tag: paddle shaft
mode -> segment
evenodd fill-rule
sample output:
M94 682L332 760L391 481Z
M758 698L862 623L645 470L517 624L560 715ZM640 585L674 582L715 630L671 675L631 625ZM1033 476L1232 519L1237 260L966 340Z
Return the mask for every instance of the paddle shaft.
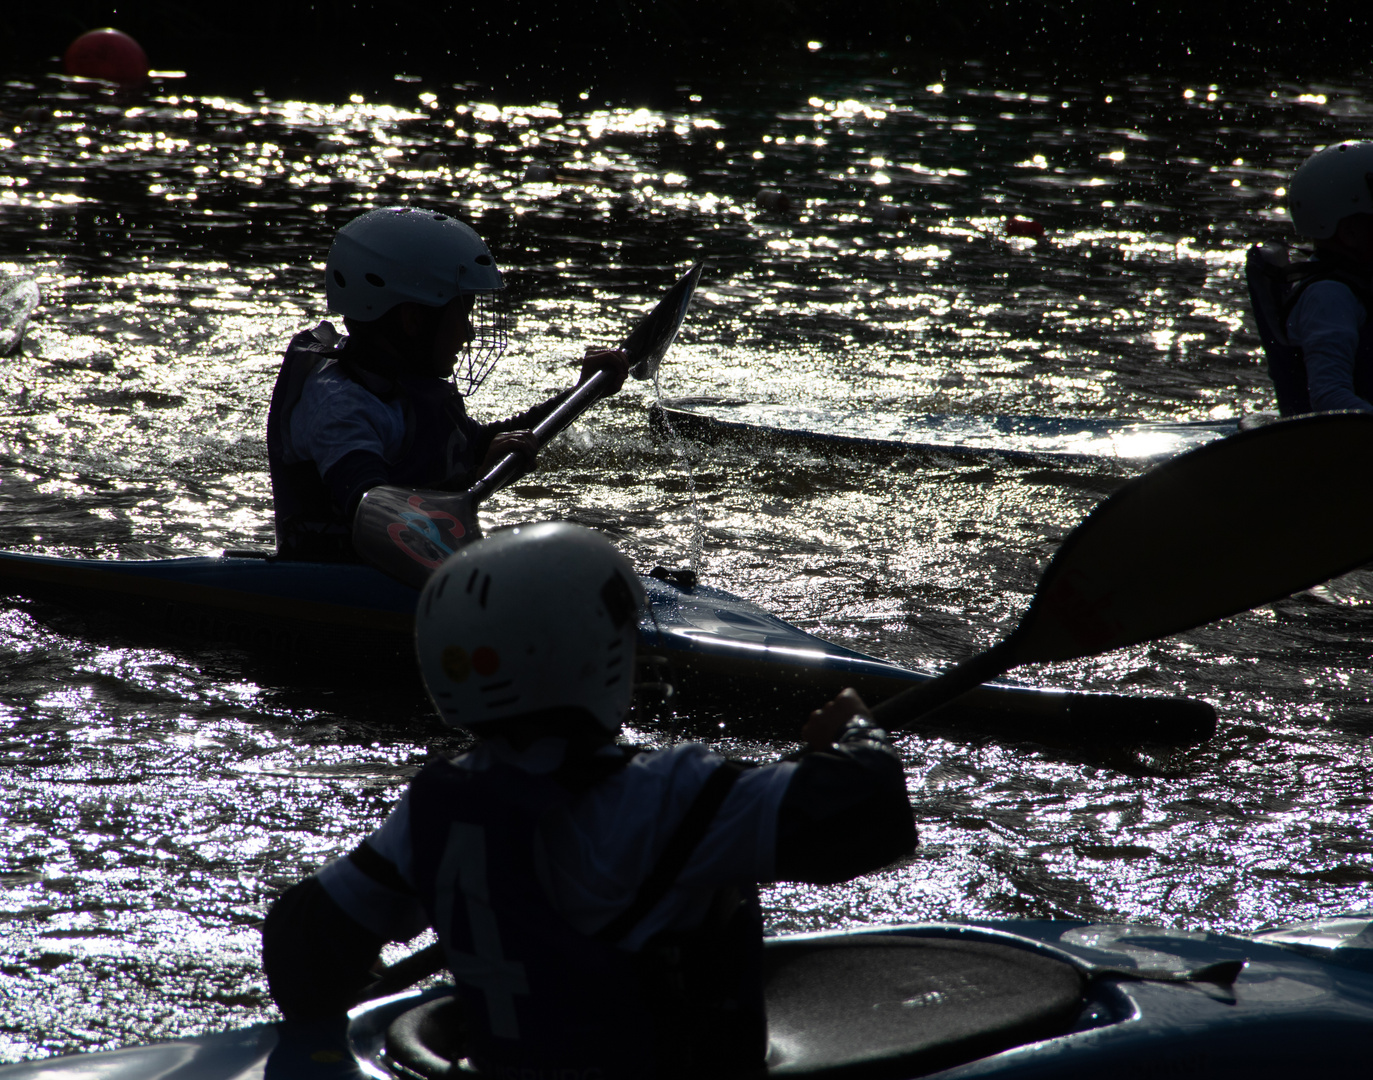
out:
M613 378L608 371L600 370L579 385L546 417L532 431L537 450L541 449L553 438L568 427L590 407L607 394L606 384ZM466 498L473 509L495 492L526 473L533 463L530 455L524 452L513 452L506 455L466 492Z
M924 717L980 685L1002 674L1015 664L1008 641L1003 641L989 650L963 661L940 675L897 694L870 708L874 718L888 730L899 730L913 720Z
M376 980L355 1000L354 1005L400 992L419 982L442 971L446 963L444 952L440 943L436 942L405 957L384 969Z

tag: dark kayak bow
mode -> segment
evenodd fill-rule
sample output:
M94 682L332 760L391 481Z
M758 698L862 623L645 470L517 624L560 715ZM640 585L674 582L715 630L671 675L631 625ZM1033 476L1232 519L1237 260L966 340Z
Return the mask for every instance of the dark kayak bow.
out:
M461 493L417 490L386 486L375 487L364 495L353 520L353 543L358 553L385 572L414 587L420 587L436 567L457 548L481 536L476 509L489 496L527 471L528 461L524 454L510 453L499 462L468 491ZM697 263L682 277L650 313L641 320L620 347L629 357L631 375L640 380L653 378L663 358L679 331L705 264ZM532 431L539 449L607 394L608 372L597 372L584 382Z
M70 558L0 551L0 593L55 601L78 612L116 616L124 633L175 648L230 645L253 657L253 665L290 681L336 685L342 671L350 685L366 684L422 693L414 658L415 589L366 564L286 562L262 553L146 560ZM815 705L850 685L874 702L934 676L857 652L806 633L742 598L704 584L689 585L668 575L641 575L649 604L640 621L640 653L667 663L675 689L671 711L729 710L730 733L794 735L796 720ZM1149 743L1182 746L1205 742L1215 731L1215 712L1208 704L1183 698L1082 693L1046 687L981 686L938 716L932 728L1069 747ZM657 714L646 700L641 718Z
M1373 560L1373 414L1341 413L1304 416L1240 433L1182 455L1129 482L1100 504L1065 540L1043 577L1026 614L1013 633L991 649L965 661L931 681L882 702L874 711L881 723L898 729L1018 665L1087 657L1177 633L1284 598Z

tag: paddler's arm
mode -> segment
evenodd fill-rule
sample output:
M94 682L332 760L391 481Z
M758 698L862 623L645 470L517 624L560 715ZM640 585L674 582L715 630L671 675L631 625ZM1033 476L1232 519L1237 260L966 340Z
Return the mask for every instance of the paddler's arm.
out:
M367 450L351 451L320 475L337 507L342 510L345 520L351 521L364 494L373 487L389 483L387 463L381 455Z
M526 450L532 460L538 448L529 437L529 432L550 414L580 385L599 371L608 371L612 375L606 390L606 396L619 392L628 374L628 358L622 350L589 349L583 358L578 383L543 402L507 419L477 426L479 433L473 440L477 455L483 460L480 468L444 486L452 490L465 490L509 452ZM499 444L512 436L519 440Z
M384 941L349 918L328 894L313 875L291 887L274 902L263 925L263 964L272 998L287 1021L307 1021L341 1015L357 1001L375 977L374 970Z
M389 853L408 846L409 820L407 795L380 829L354 850L288 890L272 904L263 927L263 961L271 995L287 1020L312 1020L338 1015L352 1007L374 979L381 946L387 941L408 941L428 927L428 919L416 894Z
M835 699L811 714L801 733L807 747L793 758L798 763L779 808L775 879L827 884L846 880L878 869L915 851L917 836L900 759L856 692L847 688Z

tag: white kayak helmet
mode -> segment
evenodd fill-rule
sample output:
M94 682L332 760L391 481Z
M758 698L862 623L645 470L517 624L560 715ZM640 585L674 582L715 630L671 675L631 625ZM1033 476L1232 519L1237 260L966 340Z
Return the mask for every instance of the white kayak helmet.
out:
M609 735L618 731L631 703L638 618L647 596L630 563L599 533L566 523L539 523L504 530L461 549L442 564L426 584L419 599L416 618L416 649L425 685L444 722L479 733L493 722L548 710L573 709L584 711Z
M1373 141L1351 141L1328 146L1318 151L1301 164L1293 175L1288 192L1288 206L1294 228L1301 235L1315 239L1329 239L1335 235L1339 221L1352 214L1373 213L1373 188L1369 185L1373 172Z
M455 370L455 383L465 397L477 389L505 351L510 325L508 314L494 300L504 281L485 242L469 225L445 213L413 207L388 207L363 213L338 231L326 261L326 297L329 309L357 322L372 322L404 301L440 308L461 294L474 297L472 316L473 336Z
M440 308L461 293L491 292L504 286L492 255L478 234L468 225L447 214L413 207L389 207L370 211L350 221L337 233L326 262L326 297L330 310L364 323L377 319L399 303L408 301Z

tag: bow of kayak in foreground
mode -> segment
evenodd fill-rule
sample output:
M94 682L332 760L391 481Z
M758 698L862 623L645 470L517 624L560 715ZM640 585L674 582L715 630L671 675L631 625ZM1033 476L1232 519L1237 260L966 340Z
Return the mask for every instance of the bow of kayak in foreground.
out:
M769 1077L936 1077L948 1080L1197 1075L1217 1080L1275 1076L1366 1077L1367 1036L1373 1025L1373 914L1365 913L1240 937L1193 931L1075 921L1014 920L918 925L767 938L764 966L769 1032ZM330 1023L264 1025L144 1047L36 1061L0 1068L0 1080L129 1080L160 1076L182 1080L349 1080L474 1075L449 1063L460 1056L457 1007L444 986L382 998Z
M98 560L0 552L0 592L56 601L79 610L110 612L146 636L177 641L230 642L295 675L334 677L345 663L351 678L408 679L421 692L412 651L416 591L368 565L294 562L234 555L143 560ZM833 644L789 624L739 596L666 576L642 576L651 607L640 625L640 655L660 657L677 692L668 705L685 709L725 707L731 727L761 729L781 724L790 736L800 715L846 686L854 686L868 701L877 702L932 676ZM924 730L992 735L1059 746L1193 745L1208 740L1215 731L1215 711L1204 702L1168 697L1131 697L989 684L920 721Z

